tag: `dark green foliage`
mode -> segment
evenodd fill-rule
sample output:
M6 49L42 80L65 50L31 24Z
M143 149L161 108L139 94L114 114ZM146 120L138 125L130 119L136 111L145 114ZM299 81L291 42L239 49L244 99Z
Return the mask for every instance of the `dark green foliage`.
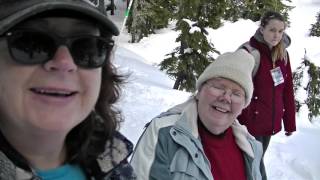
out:
M200 75L204 68L210 63L207 58L196 52L191 52L193 53L186 53L181 55L177 57L176 58L172 52L171 57L170 57L161 62L160 67L161 70L166 70L167 74L171 77L175 78L176 80L174 87L174 89L178 89L182 90L184 89L190 91L194 91L194 89L196 81L195 75ZM197 63L196 64L193 62L197 61ZM179 71L176 70L178 69Z
M131 35L132 39L131 42L139 42L142 38L154 33L156 29L167 27L169 20L174 16L172 16L175 10L175 0L133 0L133 7L129 16L128 20L126 24L128 31Z
M132 9L127 22L127 27L128 31L132 36L132 42L139 42L144 37L146 37L150 34L154 33L156 29L167 27L169 20L194 17L201 14L203 19L199 24L204 27L219 28L221 24L220 20L222 19L229 20L234 22L238 20L239 18L250 19L258 22L262 14L269 10L273 10L281 13L288 21L288 11L294 8L282 2L291 2L291 0L217 0L142 0L134 0ZM191 7L187 7L183 5L188 3Z
M149 13L148 11L151 7L150 3L148 1L144 0L133 0L133 7L127 21L127 27L128 31L131 35L131 42L138 42L138 41L152 33L153 33L153 29L151 24L150 23Z
M317 19L315 23L311 25L310 34L310 36L315 36L320 37L320 12L318 12L316 19Z
M290 6L283 3L284 2L291 2L291 0L282 0L284 1L278 0L226 0L227 6L226 10L224 17L224 19L229 20L234 22L241 18L245 19L249 19L253 21L259 21L262 15L267 11L272 10L281 13L285 18L288 22L288 11L290 11L293 7Z
M307 85L306 90L308 94L306 101L307 107L308 105L309 112L308 116L310 120L314 117L316 117L320 115L320 96L319 91L320 85L319 72L319 68L312 63L311 63L308 71L309 77L310 79Z
M230 21L235 22L239 19L243 17L243 13L246 9L245 1L243 0L226 0L226 5L225 12L223 18Z
M305 86L303 90L305 90L307 94L307 98L304 102L300 102L296 99L296 104L297 112L298 112L303 104L307 105L307 106L309 110L308 117L311 122L316 116L317 118L320 114L320 69L306 57L305 57L300 65L293 74L294 85L294 89L295 93L296 94L299 88L302 87L301 83L303 80L303 75L306 71L307 69L308 79L309 77L306 87Z
M261 16L267 11L272 10L278 12L283 15L288 21L288 11L292 9L292 7L287 5L283 3L285 1L290 2L292 1L290 0L282 0L284 1L279 0L244 0L244 3L245 7L243 12L242 13L241 17L245 19L250 19L254 21L259 21Z
M303 74L306 66L308 66L310 64L309 61L303 59L303 61L300 65L293 73L293 82L294 94L296 95L299 89L302 85L301 82L303 78ZM299 112L301 107L302 107L303 104L299 101L296 99L295 98L296 112Z
M160 65L160 69L166 71L169 75L175 79L174 89L190 91L195 91L195 84L196 80L207 66L209 64L214 60L209 54L212 53L219 53L214 48L212 43L208 42L206 27L219 27L221 24L220 18L222 16L217 14L218 12L223 13L217 5L222 1L218 1L214 4L205 0L180 0L176 17L177 19L176 30L181 32L175 42L180 42L180 47L177 48L170 54L171 56L165 59Z

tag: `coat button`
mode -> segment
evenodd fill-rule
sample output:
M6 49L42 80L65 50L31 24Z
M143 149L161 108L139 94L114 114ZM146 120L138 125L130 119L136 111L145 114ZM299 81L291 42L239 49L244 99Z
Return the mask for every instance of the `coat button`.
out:
M255 96L254 99L257 100L258 98L259 97Z
M254 112L256 115L260 113L257 111Z
M283 112L285 112L285 109L283 109Z
M175 137L177 133L176 132L176 131L173 131L172 133Z

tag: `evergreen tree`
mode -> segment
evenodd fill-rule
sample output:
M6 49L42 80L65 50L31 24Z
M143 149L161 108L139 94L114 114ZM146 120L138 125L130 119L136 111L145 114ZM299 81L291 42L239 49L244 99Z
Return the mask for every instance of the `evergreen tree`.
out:
M296 94L298 90L302 87L301 83L304 79L303 74L304 76L304 73L308 74L308 81L306 87L303 87L303 90L305 90L307 94L307 98L305 101L301 102L297 100L296 101L296 108L298 112L303 104L307 105L307 106L309 110L308 117L311 122L316 116L317 118L320 114L320 69L314 63L310 62L309 58L305 55L302 62L293 74L294 85L294 89L295 93Z
M223 18L230 21L235 22L240 18L242 18L242 14L244 10L245 12L246 7L245 2L244 0L226 0L226 4L227 8L225 9L225 13Z
M309 62L309 61L303 59L302 63L299 65L293 73L293 82L294 94L298 94L297 93L302 86L302 84L303 74L306 66L308 66ZM301 102L297 99L295 99L296 112L299 112L303 104L303 102Z
M291 2L291 0L238 0L226 0L227 6L226 12L224 18L224 19L229 20L234 22L241 18L245 19L249 19L253 21L259 21L262 15L267 11L271 10L276 11L280 13L288 20L288 11L294 8L290 6L283 3L283 2L288 1L286 2Z
M129 33L131 34L131 42L139 42L142 38L154 33L155 30L158 29L163 28L167 26L169 21L172 17L175 10L175 0L133 0L133 7L130 14L126 25Z
M152 2L152 5L150 11L150 22L153 26L153 29L159 29L167 27L169 20L171 20L174 16L176 9L176 0L154 0L150 2Z
M133 0L133 7L129 16L127 23L127 27L128 31L131 35L131 42L138 42L138 41L152 33L152 27L150 27L149 18L148 19L149 12L147 11L151 8L151 4L147 1L149 0Z
M219 7L224 1L217 1L214 3L210 0L180 0L176 17L177 19L176 30L181 32L175 42L180 42L180 47L176 48L170 55L170 56L160 63L160 70L166 70L169 75L175 79L174 89L194 91L196 80L207 66L210 63L214 60L209 54L212 53L218 53L213 46L213 44L208 41L206 27L219 27L221 24L220 18L223 11Z
M317 19L315 23L311 25L310 34L310 36L315 36L320 37L320 12L318 12L316 19Z
M311 62L308 71L309 77L310 79L307 85L306 89L308 96L306 100L306 103L308 107L309 111L308 115L309 119L310 120L311 120L315 117L319 116L320 114L320 96L319 91L320 85L319 72L320 74L319 67L312 63Z
M194 5L201 6L203 7L197 9L187 8L182 8L192 12L186 12L186 14L194 12L196 15L198 10L204 10L204 12L211 12L208 14L203 14L203 17L208 18L209 21L218 22L217 18L228 20L235 22L240 18L249 19L255 21L259 21L262 14L269 10L273 10L279 12L284 15L284 16L288 22L288 11L292 9L292 7L283 3L284 2L291 2L291 0L218 0L213 1L207 0L195 0ZM132 37L132 42L137 42L150 34L154 33L156 29L162 28L168 25L169 20L176 18L177 12L179 8L177 4L181 4L181 0L134 0L134 4L127 22L127 28ZM215 24L210 23L212 28L218 28L220 24ZM198 2L204 2L204 4L198 4ZM190 2L186 1L186 5ZM182 19L178 17L177 20ZM216 11L212 11L213 8Z

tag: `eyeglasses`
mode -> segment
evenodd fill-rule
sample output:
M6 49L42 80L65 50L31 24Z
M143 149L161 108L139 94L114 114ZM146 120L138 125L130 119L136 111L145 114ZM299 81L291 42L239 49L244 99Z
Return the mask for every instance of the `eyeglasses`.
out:
M204 83L206 84L210 92L211 93L217 96L221 96L226 94L229 89L231 91L230 96L231 102L238 103L244 102L245 98L245 95L241 92L240 91L227 88L224 86L219 84L208 82Z
M80 67L89 69L96 68L100 67L104 65L111 52L114 45L114 41L113 40L91 35L72 36L67 38L54 35L45 32L30 30L15 30L6 33L0 37L1 38L6 38L8 45L9 52L14 61L21 64L28 65L43 64L47 62L53 58L59 46L64 45L68 47L75 64Z

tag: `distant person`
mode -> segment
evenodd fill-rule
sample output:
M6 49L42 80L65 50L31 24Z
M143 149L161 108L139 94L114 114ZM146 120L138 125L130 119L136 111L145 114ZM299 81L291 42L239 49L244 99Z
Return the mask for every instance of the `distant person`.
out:
M134 151L131 162L139 180L240 180L261 180L259 166L262 155L262 148L260 143L253 138L248 132L245 126L239 124L236 118L241 112L250 102L253 90L251 73L254 65L253 57L243 49L232 53L226 53L219 56L214 62L210 64L200 76L196 85L198 92L187 101L174 107L158 116L151 121L140 138Z
M284 17L280 14L276 12L268 11L261 18L260 26L250 41L244 44L242 48L244 48L253 53L256 59L257 64L253 80L254 88L252 100L248 107L246 107L238 118L241 124L243 124L247 126L249 132L259 141L263 144L263 152L265 153L269 144L272 135L278 133L281 129L281 124L283 120L285 135L289 136L296 130L295 117L295 106L293 88L292 72L290 64L289 55L286 49L291 43L289 36L285 33L286 25ZM261 163L261 169L265 169L263 161ZM266 180L267 178L266 174L262 174L263 179Z
M118 29L109 19L103 10L104 4L98 5L86 0L3 0L0 3L0 164L0 180L83 180L87 179L102 180L126 180L135 179L134 172L127 159L131 154L133 144L118 132L121 117L114 104L118 99L123 77L118 75L112 63L111 55L114 43L112 37L119 34Z

